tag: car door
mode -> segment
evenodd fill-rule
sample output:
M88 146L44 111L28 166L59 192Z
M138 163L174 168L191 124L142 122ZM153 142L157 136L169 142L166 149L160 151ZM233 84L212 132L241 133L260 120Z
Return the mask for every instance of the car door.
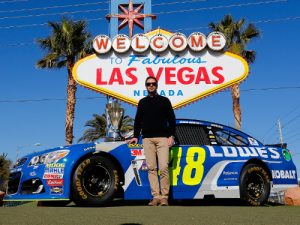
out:
M170 161L169 165L170 173L170 195L175 199L190 199L194 197L200 187L204 174L204 165L206 160L207 152L205 145L210 145L206 126L198 124L177 124L176 131L175 144L172 148L170 152Z

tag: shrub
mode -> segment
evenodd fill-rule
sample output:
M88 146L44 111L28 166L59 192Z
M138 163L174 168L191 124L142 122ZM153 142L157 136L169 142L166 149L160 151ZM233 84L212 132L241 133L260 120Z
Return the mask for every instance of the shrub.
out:
M6 158L7 154L2 153L4 154L0 155L0 191L4 191L5 192L7 187L9 175L9 171L11 163L11 161L7 159Z

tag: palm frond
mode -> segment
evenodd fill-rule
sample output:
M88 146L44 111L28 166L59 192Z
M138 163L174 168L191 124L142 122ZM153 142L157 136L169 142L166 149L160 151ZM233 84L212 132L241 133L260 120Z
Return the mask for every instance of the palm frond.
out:
M70 58L77 60L87 55L87 52L91 52L91 38L90 40L91 34L86 31L87 26L85 21L81 21L75 22L66 18L62 18L61 22L48 22L49 27L51 28L51 35L48 37L42 39L38 39L37 42L41 48L47 51L47 53L42 59L37 62L37 67L42 68L60 68L66 66L65 61ZM57 55L57 59L55 61L51 56Z
M223 19L221 20L220 25L222 25L224 27L228 27L232 26L232 25L234 22L233 18L230 14L226 14L228 15L225 15Z
M93 114L93 119L87 121L85 124L86 127L90 127L88 129L84 131L83 136L78 139L78 142L86 142L95 141L100 138L105 136L106 134L106 119L104 113L103 115Z
M246 48L248 43L255 38L258 37L260 33L258 29L252 24L250 23L245 29L245 19L243 18L237 21L234 21L233 17L230 15L225 15L223 19L218 23L210 23L209 26L213 31L219 31L223 33L226 37L227 42L226 45L226 50L227 50L245 57L248 62L253 63L255 60L255 51L248 51Z
M251 51L247 50L248 51L243 51L242 54L242 56L246 59L248 63L253 63L255 61L256 57L256 52L252 50Z
M48 50L51 49L52 45L51 44L51 39L49 38L42 39L41 37L41 39L37 39L36 41L42 49Z
M124 116L121 122L120 129L121 132L123 133L128 132L134 129L134 119L129 116L125 115L127 116Z
M245 21L245 19L243 18L239 20L240 21L235 22L236 30L241 30L243 28Z
M84 131L84 132L83 136L78 139L78 143L81 142L93 142L100 138L104 137L106 135L102 135L101 137L101 133L100 133L96 130L91 128L89 129Z
M242 40L244 40L246 44L247 43L253 39L254 38L258 38L260 36L260 32L253 24L249 24L242 33L241 36L242 36Z
M88 129L84 131L83 136L78 139L78 142L86 142L95 141L100 138L104 137L106 134L106 124L107 126L106 118L105 114L100 115L96 114L93 114L93 118L92 119L87 121L85 124L86 127L90 127ZM120 129L121 133L125 133L130 131L133 130L134 124L134 119L127 115L125 115L122 120L120 125Z
M216 24L212 22L210 23L209 23L208 27L212 30L216 31L217 27L217 24Z
M228 49L229 51L238 55L241 55L243 51L244 50L240 47L242 46L236 43L233 43Z
M46 69L59 68L64 67L66 64L66 60L62 59L60 56L55 53L49 53L43 58L37 61L36 66L38 68L48 68Z

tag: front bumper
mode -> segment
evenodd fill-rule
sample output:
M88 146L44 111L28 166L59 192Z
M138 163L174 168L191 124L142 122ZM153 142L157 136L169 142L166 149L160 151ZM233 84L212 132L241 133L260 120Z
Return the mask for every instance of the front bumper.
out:
M69 180L63 173L59 179L45 179L45 165L41 165L35 168L26 166L11 170L8 185L8 189L4 201L30 201L53 200L69 200L69 192L70 194L69 185Z

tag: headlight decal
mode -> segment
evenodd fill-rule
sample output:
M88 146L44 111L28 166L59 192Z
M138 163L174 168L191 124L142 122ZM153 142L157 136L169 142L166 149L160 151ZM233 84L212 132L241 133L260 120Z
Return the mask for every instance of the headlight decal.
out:
M70 150L58 150L60 151L50 152L45 158L44 164L49 164L56 163L61 159L68 155L69 151Z
M51 152L42 155L36 156L35 156L30 160L29 165L30 166L36 166L44 164L49 164L56 163L60 160L67 156L69 152L69 150L59 150Z

